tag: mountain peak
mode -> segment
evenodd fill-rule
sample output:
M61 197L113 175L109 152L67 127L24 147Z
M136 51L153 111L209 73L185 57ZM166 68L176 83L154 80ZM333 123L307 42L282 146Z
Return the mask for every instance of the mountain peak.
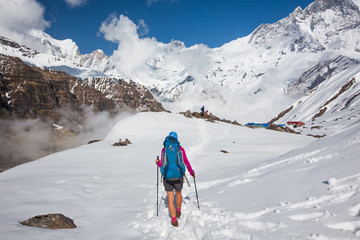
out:
M33 29L29 31L30 36L31 36L36 40L46 47L46 50L51 52L51 54L52 54L59 57L68 59L72 61L77 62L77 59L80 58L80 53L79 49L77 45L74 41L70 39L60 40L55 39L48 34L40 30L37 30ZM44 49L39 49L40 51Z
M328 9L335 8L339 8L342 10L348 8L350 9L359 11L357 4L355 4L353 0L316 0L316 1L309 5L306 9L307 11L312 12L323 12L327 10Z
M296 13L294 14L298 13L302 13L303 9L299 6L294 10L293 14Z

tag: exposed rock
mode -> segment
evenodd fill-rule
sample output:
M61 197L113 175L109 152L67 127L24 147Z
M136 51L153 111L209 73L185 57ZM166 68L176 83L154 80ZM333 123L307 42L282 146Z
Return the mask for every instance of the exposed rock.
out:
M229 123L230 124L242 126L236 120L234 121L229 120L225 119L221 119L211 113L204 113L203 117L200 112L193 112L191 115L196 118L202 118L208 121L215 123L216 121ZM182 114L184 114L183 112Z
M319 84L328 79L336 74L354 66L360 64L360 62L354 59L344 56L340 55L340 56L321 62L316 65L302 74L298 79L290 83L287 88L287 92L291 95L300 97L308 93L312 90L316 88Z
M355 78L352 78L351 80L344 85L342 87L336 94L323 105L324 106L328 105L329 103L333 101L348 90L349 90L352 85L356 83L356 82Z
M79 83L75 83L74 88L74 93L78 96L82 97L85 89L86 96L84 99L85 103L89 105L93 102L98 100L92 96L92 91L88 92L86 88L94 89L98 90L100 94L113 102L115 106L121 109L127 109L127 108L138 111L150 111L157 112L165 110L160 103L155 100L152 95L145 87L134 82L130 80L128 82L123 79L105 78L89 78Z
M154 99L151 93L144 87L129 80L109 78L92 78L82 79L71 76L63 72L30 66L18 58L0 54L0 120L5 120L0 122L2 141L11 147L19 143L12 140L18 133L4 127L9 122L16 120L24 120L29 121L36 120L36 124L43 126L42 132L47 131L46 136L41 138L50 144L41 145L41 151L34 151L30 154L23 148L18 148L14 151L0 151L0 169L7 169L25 162L31 161L60 150L75 147L73 139L80 133L87 131L86 126L90 116L89 111L110 113L109 117L114 117L118 112L125 111L137 112L142 111L164 111L162 105ZM6 43L12 45L11 41ZM0 43L5 41L0 39Z
M283 132L298 134L300 134L300 133L295 131L288 127L284 127L274 124L269 124L268 128L267 126L266 129L278 131Z
M76 228L76 225L75 225L73 220L67 217L62 214L49 214L45 215L40 215L30 218L27 220L20 222L22 224L27 226L43 228L54 229L67 229Z
M113 144L113 146L127 146L128 144L132 144L126 137L125 141L122 141L122 139L119 139L119 142Z
M293 109L293 105L283 111L271 120L270 119L269 124L273 124L275 122L280 119Z
M316 138L322 138L326 136L326 134L320 135L307 134L307 136L310 136Z
M190 110L188 109L184 114L184 116L188 118L192 118L192 114Z
M59 71L44 69L28 65L18 58L7 56L0 53L0 119L23 118L42 118L49 117L54 120L58 120L61 117L58 109L69 109L80 113L79 116L81 118L82 105L93 106L94 111L104 111L115 112L119 109L131 109L137 111L145 109L152 111L164 111L162 105L154 99L151 93L144 87L131 81L128 82L122 79L104 78L89 78L83 80L69 75L63 72Z
M102 141L97 139L95 140L91 140L87 143L90 144L95 143L100 141Z
M321 117L327 110L328 108L325 106L327 105L336 99L341 95L347 91L348 90L349 90L352 85L356 82L355 79L356 78L353 78L344 85L342 87L334 96L324 103L324 104L320 109L318 113L313 116L312 121L313 121L317 118Z
M219 151L227 154L229 153L229 152L225 150L221 150Z

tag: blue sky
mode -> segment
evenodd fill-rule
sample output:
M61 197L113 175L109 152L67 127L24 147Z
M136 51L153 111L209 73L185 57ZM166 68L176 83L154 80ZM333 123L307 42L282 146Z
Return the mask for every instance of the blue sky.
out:
M315 0L35 0L44 7L43 17L49 23L44 31L53 37L60 40L68 38L73 39L79 47L82 54L89 53L97 49L102 49L107 55L111 55L113 51L117 49L119 43L106 40L100 29L102 23L115 17L125 16L137 26L140 37L156 38L158 42L169 43L172 39L183 41L187 47L202 43L212 48L221 46L226 43L249 34L262 23L273 23L287 16L298 6L304 8Z

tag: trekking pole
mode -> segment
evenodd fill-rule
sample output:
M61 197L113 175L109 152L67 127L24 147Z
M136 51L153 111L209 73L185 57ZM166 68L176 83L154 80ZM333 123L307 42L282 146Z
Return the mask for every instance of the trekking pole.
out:
M193 177L194 181L194 183L196 195L198 207L198 208L200 211L200 207L199 202L197 189L196 184L195 177ZM195 175L195 172L192 173Z
M159 172L159 168L157 164L156 163L157 173L157 217L158 215L158 192L159 180L158 182L159 178L158 180ZM159 160L159 156L157 156L157 160Z

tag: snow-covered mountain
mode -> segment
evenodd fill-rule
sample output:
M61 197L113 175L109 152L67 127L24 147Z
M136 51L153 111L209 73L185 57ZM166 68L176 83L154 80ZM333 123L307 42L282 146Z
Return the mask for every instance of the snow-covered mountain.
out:
M149 38L134 38L132 42L122 42L109 58L103 54L101 50L97 50L89 55L81 55L76 44L71 40L56 40L47 34L37 31L29 32L46 49L30 55L9 46L0 47L2 53L20 57L25 61L35 65L65 71L70 74L81 77L92 76L109 76L130 79L147 87L163 104L167 109L178 112L187 110L198 111L203 104L209 112L241 122L268 121L280 112L298 100L306 90L326 80L336 73L341 74L360 60L360 23L359 0L316 0L305 9L297 8L287 17L272 24L263 24L248 36L237 39L213 50L202 44L187 47L180 41L175 41L165 44ZM316 72L311 70L315 68L319 69L318 65L329 66L328 74L321 74L321 82ZM298 83L311 72L314 80L307 77L307 83ZM305 89L297 89L300 85ZM333 59L343 59L338 61Z
M330 64L325 67L325 71L323 71L314 78L312 73L324 69L322 64L319 65L320 68L312 68L313 72L301 77L302 81L294 81L297 82L302 82L304 86L299 86L299 89L308 89L306 95L302 97L295 103L278 115L272 122L282 123L289 121L298 121L300 120L307 125L299 130L302 132L308 134L322 136L330 135L341 131L347 126L349 126L357 122L360 116L360 64L350 61L350 65L347 70L338 72L337 70L331 67L331 63L339 61L345 63L349 63L347 59L341 58L337 58L330 61ZM312 84L316 83L319 84L312 88L308 88L309 83L308 79L314 80ZM329 77L326 81L321 82L323 76ZM317 83L319 81L322 83Z
M39 67L45 67L51 69L63 71L71 75L82 78L91 77L103 77L107 76L103 72L109 57L104 54L102 50L99 49L89 54L81 55L78 46L71 39L59 40L54 39L50 35L38 30L31 30L28 35L34 39L33 44L31 48L17 43L5 37L0 37L0 53L14 57L18 57L31 65Z
M101 72L104 70L105 66L108 61L109 57L105 55L103 51L101 49L97 49L99 50L96 50L90 54L86 54L82 56L80 61L80 65L86 68L90 68Z
M359 65L360 63L359 61L344 56L340 56L329 60L323 61L318 64L302 74L298 79L292 82L288 85L287 92L294 95L296 97L301 97L308 93L322 82L327 80L331 77L348 69L356 65Z
M70 39L61 40L57 40L53 38L49 35L41 31L37 30L30 30L28 34L34 38L34 39L40 43L43 48L41 49L36 49L41 51L42 50L46 53L50 55L53 55L57 57L67 59L75 63L79 62L81 58L81 55L78 47L74 41Z
M176 101L176 103L168 104L168 108L176 110L195 109L203 104L216 113L243 120L263 121L268 120L270 111L277 111L297 100L287 86L319 62L328 61L341 55L353 59L359 59L360 14L357 3L351 0L342 1L318 0L311 4L305 9L298 8L287 17L273 24L264 24L259 27L250 35L233 41L217 49L210 49L203 45L197 45L187 48L179 42L173 42L169 44L153 43L149 39L145 46L153 46L152 53L148 58L141 58L135 69L127 68L120 64L115 64L122 56L110 59L107 74L114 75L125 72L130 78L135 79L151 89L162 98ZM146 44L140 40L139 43ZM248 106L257 106L252 108Z
M73 40L69 39L61 40L57 40L53 38L49 35L41 31L37 30L32 30L28 32L36 41L41 43L42 48L43 46L44 53L68 60L77 65L81 67L89 68L98 71L103 72L106 64L109 58L104 53L101 49L96 50L89 54L81 55L79 49L77 45ZM40 51L42 50L38 49Z

